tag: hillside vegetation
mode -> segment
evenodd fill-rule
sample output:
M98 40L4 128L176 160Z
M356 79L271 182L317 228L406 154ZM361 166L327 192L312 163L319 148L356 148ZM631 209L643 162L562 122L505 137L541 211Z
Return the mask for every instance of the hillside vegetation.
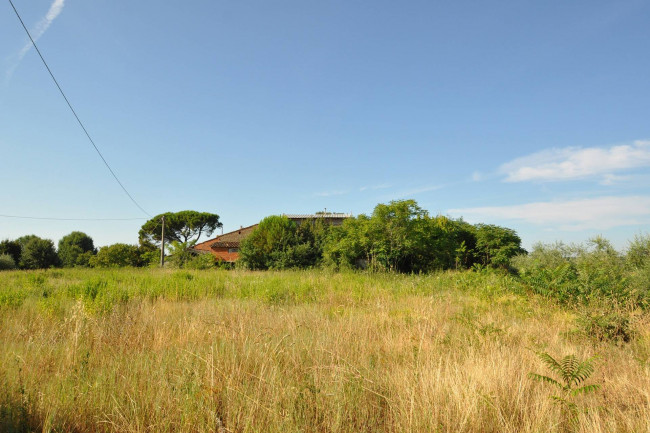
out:
M650 322L642 304L636 303L614 306L600 298L571 303L543 293L523 277L495 271L454 271L422 275L312 271L206 271L135 269L77 269L1 272L0 282L0 431L150 432L169 431L254 432L563 432L638 432L650 430ZM593 372L584 380L587 385L599 385L593 392L566 396L577 410L571 411L551 397L559 392L553 385L533 379L529 373L555 377L539 353L581 361L597 355ZM577 282L583 274L579 262L573 263ZM526 275L536 278L532 261ZM615 324L623 333L609 332ZM561 260L577 260L573 254Z

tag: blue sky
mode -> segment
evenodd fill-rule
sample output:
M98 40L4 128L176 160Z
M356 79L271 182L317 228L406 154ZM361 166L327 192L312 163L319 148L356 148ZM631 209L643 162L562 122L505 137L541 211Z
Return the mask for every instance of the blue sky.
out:
M219 213L226 231L255 223L269 214L330 211L370 213L377 203L412 197L429 212L515 228L528 248L536 241L580 242L600 233L620 247L650 227L650 1L551 1L497 2L203 1L174 2L138 1L13 0L59 82L100 149L130 193L150 214L188 209ZM118 186L85 137L28 41L8 2L0 4L0 214L68 218L146 218ZM116 242L137 243L137 232L143 221L59 221L0 218L0 238L14 238L30 232L56 240L73 230L86 231L100 245Z

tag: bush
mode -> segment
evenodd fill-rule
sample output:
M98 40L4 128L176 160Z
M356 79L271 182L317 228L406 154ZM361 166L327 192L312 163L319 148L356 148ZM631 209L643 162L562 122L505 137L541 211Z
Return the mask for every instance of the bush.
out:
M24 244L22 244L22 252L21 256L20 267L24 269L44 269L58 266L60 265L60 261L55 249L53 241L46 239L42 239L36 236L32 235L26 238Z
M15 265L18 265L20 262L22 248L20 242L16 240L12 241L7 239L0 242L0 255L7 255L11 256Z
M119 243L117 243L112 245L100 248L96 256L90 257L89 264L94 267L123 267L130 266L135 267L144 265L139 248L134 245Z
M642 236L638 234L630 244L625 258L627 267L629 272L630 284L633 290L639 293L646 294L650 291L650 235Z
M185 268L189 261L190 261L195 257L195 253L191 249L194 243L194 242L187 243L183 242L176 241L172 241L169 245L168 251L170 255L166 258L166 262L173 267L180 268Z
M564 303L582 304L607 302L619 305L646 307L650 299L648 286L643 286L643 273L639 271L636 277L627 264L625 258L615 250L608 241L598 236L590 240L586 245L567 246L561 243L549 245L536 244L529 256L518 256L512 261L521 278L536 292Z
M647 235L637 235L634 240L630 242L626 256L626 261L629 266L635 269L642 269L650 267L650 235L646 234Z
M3 270L12 270L16 268L16 264L12 256L7 254L3 254L1 255L0 256L0 271Z
M587 336L597 341L602 341L627 342L631 341L634 335L630 325L630 320L627 314L613 311L605 312L594 312L590 311L581 315L578 320L579 329Z
M323 256L323 249L329 226L321 220L304 221L299 225L283 216L271 216L262 220L252 234L241 243L240 252L240 265L252 269L274 269L307 268L319 265Z
M207 253L209 254L200 254L195 256L189 260L185 264L185 269L195 269L199 270L210 269L214 268L216 265L216 261L214 255Z

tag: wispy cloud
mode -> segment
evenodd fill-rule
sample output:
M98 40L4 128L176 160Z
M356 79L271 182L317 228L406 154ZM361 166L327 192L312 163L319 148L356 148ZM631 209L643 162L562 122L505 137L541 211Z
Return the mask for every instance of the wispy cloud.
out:
M362 192L368 190L376 190L387 189L392 187L392 185L387 183L383 183L385 184L380 184L369 186L363 186L359 188L359 191Z
M518 205L466 208L452 209L448 210L448 214L462 216L471 221L489 221L516 220L541 225L550 226L562 230L607 229L619 226L646 224L650 223L650 196L607 196L603 197L566 201L536 202Z
M605 174L602 179L599 183L602 185L604 185L608 186L623 182L629 181L634 177L627 175L623 175Z
M482 173L478 171L474 171L471 176L471 181L474 182L479 182L485 179L485 177Z
M407 198L424 193L442 189L446 185L430 185L428 186L424 186L407 190L405 190L394 195L393 198L398 199Z
M349 191L347 190L336 190L332 191L326 191L315 193L314 195L318 197L326 197L344 195L349 193Z
M58 16L61 12L64 6L64 0L54 0L45 16L42 18L30 32L30 33L35 43L48 29L52 23ZM32 47L32 42L28 41L19 52L16 60L7 72L7 78L11 77L11 76L17 67Z
M650 166L650 141L643 141L639 140L629 144L606 147L591 147L587 148L573 147L549 149L523 157L515 159L502 165L499 170L500 174L505 175L505 182L540 181L558 181L603 176L603 184L615 179L611 177L614 172Z

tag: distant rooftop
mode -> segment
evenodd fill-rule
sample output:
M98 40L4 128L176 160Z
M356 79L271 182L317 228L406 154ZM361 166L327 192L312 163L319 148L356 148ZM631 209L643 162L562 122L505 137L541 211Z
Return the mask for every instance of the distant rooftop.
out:
M318 212L313 214L284 214L282 215L290 219L295 219L328 218L348 218L352 217L352 213L344 213L322 212Z

